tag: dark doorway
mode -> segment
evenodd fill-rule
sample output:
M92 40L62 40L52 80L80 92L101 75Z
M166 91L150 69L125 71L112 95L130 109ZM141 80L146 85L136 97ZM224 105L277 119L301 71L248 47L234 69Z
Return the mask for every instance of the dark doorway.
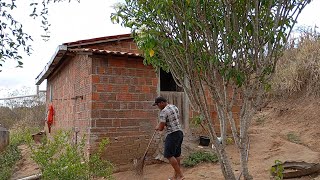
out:
M160 91L171 91L182 92L182 88L179 87L175 82L171 73L169 71L168 73L161 69L160 72Z
M185 111L187 112L189 112L185 110L186 104L185 106L186 102L184 100L185 96L183 90L184 89L180 87L176 84L172 75L170 72L168 73L164 71L161 68L160 73L160 95L166 98L168 102L168 103L173 104L178 107L180 114L180 119L183 126L185 126L185 117L189 117L188 113L186 116Z

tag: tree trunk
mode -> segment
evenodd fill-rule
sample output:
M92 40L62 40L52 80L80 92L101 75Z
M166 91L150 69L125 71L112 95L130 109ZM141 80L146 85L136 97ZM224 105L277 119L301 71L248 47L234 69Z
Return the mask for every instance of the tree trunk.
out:
M219 161L223 175L226 180L236 180L235 175L230 164L230 162L224 147L220 144L216 144L215 142L215 148L216 146L217 153L219 160Z
M244 142L243 145L240 146L244 146L240 148L240 160L242 172L243 175L245 180L252 180L253 178L249 173L248 167L247 152L246 144Z

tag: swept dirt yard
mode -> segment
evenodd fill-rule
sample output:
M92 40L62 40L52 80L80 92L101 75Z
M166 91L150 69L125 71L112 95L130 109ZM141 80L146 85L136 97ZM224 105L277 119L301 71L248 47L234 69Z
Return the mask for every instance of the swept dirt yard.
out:
M254 178L258 180L264 180L273 179L270 175L270 168L274 163L275 160L286 161L300 161L320 163L320 99L312 98L293 98L280 101L275 101L271 102L259 112L254 117L250 131L249 169ZM184 175L186 180L220 180L224 179L220 170L220 165L205 163L192 168L183 168ZM159 164L147 165L144 169L144 180L165 180L172 175L172 169L168 163L160 163ZM21 146L23 157L17 165L13 179L37 173L39 170L30 158L30 154L25 146ZM238 176L240 173L240 167L237 149L232 145L228 145L227 151L230 155L234 170ZM132 171L114 173L115 180L126 180L137 179ZM320 180L320 176L316 175L312 177L304 177L298 179L300 180ZM195 149L202 149L195 144ZM192 142L186 138L186 143Z

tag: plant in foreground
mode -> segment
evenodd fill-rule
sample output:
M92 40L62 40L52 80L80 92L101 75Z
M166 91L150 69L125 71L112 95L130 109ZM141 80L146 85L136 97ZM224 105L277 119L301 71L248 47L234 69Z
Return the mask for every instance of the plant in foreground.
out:
M218 162L218 158L217 155L212 153L200 151L198 151L191 153L185 160L184 158L182 165L185 167L192 167L202 162L210 162L215 163L213 162Z
M26 138L24 137L28 137L33 131L37 131L39 129L29 128L17 128L15 129L10 131L10 137L9 144L4 151L0 153L0 180L5 180L10 179L13 172L13 169L16 163L21 157L21 153L18 147L20 145L26 142Z
M53 136L53 140L49 140L43 141L41 145L38 147L31 143L29 143L29 147L31 148L33 160L39 165L42 175L42 179L68 179L72 180L85 179L92 179L95 177L100 176L104 177L108 179L112 179L112 175L111 177L113 166L109 161L103 160L101 158L101 154L105 146L110 142L105 138L99 145L97 152L87 158L84 150L85 144L84 137L79 144L70 143L71 137L71 133L62 131Z
M282 180L283 178L283 173L284 169L282 165L283 163L279 160L275 160L275 165L271 167L271 174L273 174L276 180Z
M17 160L18 162L19 158L20 160L21 154L18 148L18 145L14 144L10 144L4 151L5 152L0 153L0 180L3 180L10 179L11 176L13 171L13 168Z

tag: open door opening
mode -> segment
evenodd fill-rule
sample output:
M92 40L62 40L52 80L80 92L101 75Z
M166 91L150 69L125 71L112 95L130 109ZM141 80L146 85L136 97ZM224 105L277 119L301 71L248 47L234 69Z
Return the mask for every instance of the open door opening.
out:
M174 80L174 79L171 73L169 71L168 73L161 69L160 72L160 91L169 91L182 92L183 90L182 88L178 86Z
M168 103L173 104L178 107L180 114L180 123L181 121L183 127L185 127L186 123L186 119L184 118L188 117L186 109L185 103L186 103L184 99L185 99L184 95L183 88L179 87L174 80L174 79L171 73L170 72L168 73L161 69L160 72L160 95L164 97L168 100Z

